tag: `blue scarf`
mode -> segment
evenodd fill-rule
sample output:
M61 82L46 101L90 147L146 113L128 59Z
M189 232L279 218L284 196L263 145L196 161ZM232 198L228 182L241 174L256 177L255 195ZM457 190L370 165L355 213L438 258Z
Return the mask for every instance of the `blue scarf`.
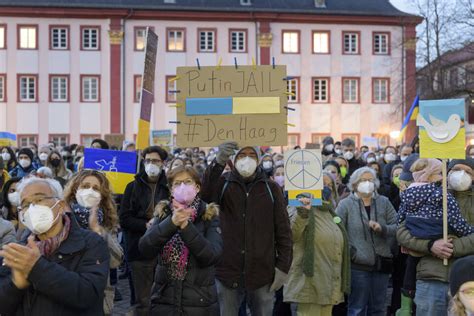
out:
M90 209L85 207L80 206L78 203L72 203L70 206L74 214L76 219L81 227L81 228L85 229L89 229L89 223ZM98 210L98 221L101 226L102 226L104 217L104 213L102 209L100 207Z

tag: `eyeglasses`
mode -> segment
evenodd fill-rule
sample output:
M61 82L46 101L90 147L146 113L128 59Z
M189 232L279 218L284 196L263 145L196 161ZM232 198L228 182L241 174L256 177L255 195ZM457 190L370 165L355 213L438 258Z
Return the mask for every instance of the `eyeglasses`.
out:
M31 204L38 204L42 203L46 200L51 199L57 199L56 197L48 196L44 197L39 197L34 200L30 202L25 202L18 206L18 211L20 212L24 212L28 209Z
M194 181L191 179L185 179L187 180L178 181L178 180L173 182L172 185L174 187L180 186L180 185L184 183L186 185L190 185L194 184Z
M158 159L145 159L144 162L146 164L151 164L149 163L156 164L161 164L162 162L162 160Z
M470 298L474 298L474 288L467 288L459 291L465 295Z

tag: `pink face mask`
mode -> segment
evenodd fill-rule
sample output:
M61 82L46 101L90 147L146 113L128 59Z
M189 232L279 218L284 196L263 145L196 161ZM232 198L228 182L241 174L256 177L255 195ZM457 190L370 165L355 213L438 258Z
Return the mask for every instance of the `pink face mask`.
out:
M197 194L197 189L195 185L191 184L185 185L187 184L181 183L179 186L174 188L172 194L175 200L180 203L188 206L192 203L195 198Z

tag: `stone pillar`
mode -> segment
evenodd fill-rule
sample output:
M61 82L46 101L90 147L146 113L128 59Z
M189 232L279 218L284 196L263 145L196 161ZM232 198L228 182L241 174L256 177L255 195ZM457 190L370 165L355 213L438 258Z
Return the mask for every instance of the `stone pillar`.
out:
M108 32L110 41L110 121L111 119L110 130L111 133L122 133L122 128L121 119L122 115L121 98L121 81L122 71L121 48L124 33L122 28L121 19L117 18L112 18L110 22L110 28Z

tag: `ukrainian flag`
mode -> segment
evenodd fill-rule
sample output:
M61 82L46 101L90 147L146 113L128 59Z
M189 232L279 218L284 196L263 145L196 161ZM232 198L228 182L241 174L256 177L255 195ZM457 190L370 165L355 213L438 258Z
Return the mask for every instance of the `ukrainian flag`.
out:
M132 182L136 173L137 155L133 152L86 148L84 152L84 169L90 169L100 171L104 173L110 182L114 193L117 194L123 194L128 183Z
M417 95L414 100L409 111L406 116L403 122L401 129L399 139L403 139L405 133L410 121L416 121L419 111L419 95Z
M11 146L16 147L17 145L17 138L15 134L7 132L0 132L0 146Z

